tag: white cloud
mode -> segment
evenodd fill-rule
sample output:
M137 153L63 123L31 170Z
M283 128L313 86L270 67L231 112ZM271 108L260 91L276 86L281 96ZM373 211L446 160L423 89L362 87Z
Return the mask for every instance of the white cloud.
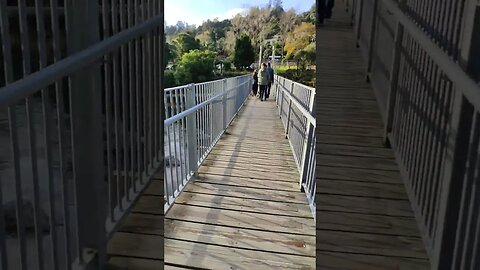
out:
M248 11L248 9L246 8L234 8L216 17L220 20L231 19L237 15L238 14L245 15Z

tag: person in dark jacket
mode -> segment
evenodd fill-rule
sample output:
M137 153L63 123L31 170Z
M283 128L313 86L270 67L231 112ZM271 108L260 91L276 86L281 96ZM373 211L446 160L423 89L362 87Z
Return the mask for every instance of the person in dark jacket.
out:
M253 73L253 84L252 88L253 96L256 96L258 91L258 71L256 68Z
M323 25L324 21L324 19L330 19L332 16L332 12L335 2L335 0L317 0L317 9L318 23L321 25Z
M270 94L271 88L274 81L274 71L272 67L271 68L271 63L268 63L268 67L267 70L269 74L269 81L266 93L266 99L268 99Z

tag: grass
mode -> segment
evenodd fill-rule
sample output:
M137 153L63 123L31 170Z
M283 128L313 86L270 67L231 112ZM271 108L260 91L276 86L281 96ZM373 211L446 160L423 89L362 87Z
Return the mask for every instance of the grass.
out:
M276 74L295 81L308 86L315 87L316 77L315 67L306 70L302 72L298 70L296 66L278 66L274 67Z

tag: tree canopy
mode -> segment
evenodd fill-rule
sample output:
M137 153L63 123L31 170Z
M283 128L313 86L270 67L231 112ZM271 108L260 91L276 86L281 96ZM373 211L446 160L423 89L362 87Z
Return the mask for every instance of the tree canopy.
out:
M175 74L175 78L179 84L184 84L202 82L210 80L214 78L213 70L216 57L216 53L211 51L201 51L197 49L184 54L181 59L178 63Z
M242 69L249 66L251 64L255 61L255 53L249 36L245 34L243 34L236 40L234 58L234 62L235 66Z
M185 32L181 32L183 33L178 34L174 41L173 41L175 45L180 56L191 51L192 50L200 49L200 43L192 34Z

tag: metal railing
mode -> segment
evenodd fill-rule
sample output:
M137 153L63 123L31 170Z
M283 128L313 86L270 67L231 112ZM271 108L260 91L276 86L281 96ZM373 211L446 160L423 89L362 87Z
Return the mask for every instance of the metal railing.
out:
M168 211L189 181L196 173L198 169L221 137L242 107L251 91L252 78L250 74L237 77L165 89L164 93L165 113L167 118L164 122L165 132L165 180L164 185L165 197L164 212Z
M385 124L385 139L393 149L428 253L431 259L432 269L480 269L480 176L480 95L478 62L480 29L480 7L477 0L447 1L359 0L357 4L356 25L358 41L367 62L367 73L375 91Z
M275 76L275 83L273 84L275 92L276 103L278 107L278 111L285 129L285 135L289 142L300 176L299 185L306 194L314 219L316 216L316 205L315 201L316 183L315 173L316 165L316 157L315 153L316 141L315 133L316 121L315 117L313 116L314 106L315 88L309 87L298 83L280 76Z
M163 1L144 0L126 1L97 0L65 1L62 9L58 9L58 1L35 1L35 7L26 7L25 0L19 0L15 9L5 7L8 1L0 0L0 15L2 83L0 90L0 204L0 269L7 269L105 269L107 242L163 162L163 114L160 88L162 79L160 46L163 41Z

